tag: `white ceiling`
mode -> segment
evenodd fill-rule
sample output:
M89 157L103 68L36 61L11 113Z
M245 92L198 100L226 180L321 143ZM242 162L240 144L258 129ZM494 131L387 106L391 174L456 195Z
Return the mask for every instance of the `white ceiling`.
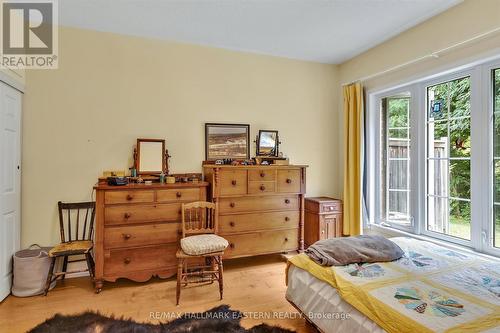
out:
M325 63L341 63L425 20L463 1L461 0L162 0L59 0L59 19L61 25L196 44Z

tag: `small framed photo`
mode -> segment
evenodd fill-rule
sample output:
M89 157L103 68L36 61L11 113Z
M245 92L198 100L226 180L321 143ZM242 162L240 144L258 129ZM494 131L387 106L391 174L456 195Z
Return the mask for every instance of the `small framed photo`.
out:
M246 124L233 124L205 123L205 160L210 161L223 159L246 160L250 159L250 125Z

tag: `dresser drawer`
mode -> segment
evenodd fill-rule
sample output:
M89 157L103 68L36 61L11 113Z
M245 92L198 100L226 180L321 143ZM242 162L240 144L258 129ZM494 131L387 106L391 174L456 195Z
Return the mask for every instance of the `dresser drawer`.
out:
M299 228L299 211L284 211L282 212L254 213L251 214L223 215L219 217L219 231L220 235L265 230L280 229Z
M249 182L250 181L275 181L276 177L276 170L266 169L252 169L248 171Z
M171 204L153 204L109 206L105 208L105 225L128 224L147 222L181 221L181 203L173 203Z
M300 193L301 189L301 170L291 169L293 170L278 170L277 179L277 191L281 193Z
M236 257L269 253L290 251L298 249L298 229L291 229L289 230L260 232L236 235L225 235L224 238L228 240L229 244L228 248L223 252L225 253L224 257Z
M275 181L249 181L248 186L248 194L267 193L271 193L275 192Z
M170 223L128 226L116 226L104 228L104 248L114 248L140 246L151 245L156 245L168 243L177 243L181 236L181 224L176 222Z
M104 198L105 204L113 204L134 203L150 203L154 202L154 191L120 191L107 191Z
M139 248L125 249L117 249L105 250L104 261L104 276L125 275L125 273L148 270L159 270L169 267L176 266L176 259L177 243L164 245Z
M339 202L329 202L327 203L322 203L320 206L320 211L325 213L330 212L342 212L342 204Z
M247 194L247 170L223 170L220 173L219 178L220 196L230 195L240 195Z
M196 189L181 189L157 190L157 201L160 202L187 202L200 201L200 190L195 188Z
M229 198L221 198L219 201L219 213L221 214L245 212L253 212L271 210L298 210L299 206L299 201L298 196L294 195L284 196L280 195L278 196L263 196L253 197L249 196L245 197Z

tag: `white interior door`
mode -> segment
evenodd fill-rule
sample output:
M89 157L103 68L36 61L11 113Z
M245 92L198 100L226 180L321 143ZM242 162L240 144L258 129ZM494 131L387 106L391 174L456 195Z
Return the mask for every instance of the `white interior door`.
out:
M0 301L10 294L12 274L12 256L20 247L20 184L21 116L21 93L7 85L0 82Z

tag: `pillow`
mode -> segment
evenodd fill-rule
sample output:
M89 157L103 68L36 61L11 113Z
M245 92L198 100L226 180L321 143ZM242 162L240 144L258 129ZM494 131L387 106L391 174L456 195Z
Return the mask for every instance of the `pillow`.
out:
M348 237L328 239L319 241L310 246L305 252L313 261L323 266L341 266L356 263L364 263L392 261L401 258L405 252L395 243L381 236L362 235L360 236Z

